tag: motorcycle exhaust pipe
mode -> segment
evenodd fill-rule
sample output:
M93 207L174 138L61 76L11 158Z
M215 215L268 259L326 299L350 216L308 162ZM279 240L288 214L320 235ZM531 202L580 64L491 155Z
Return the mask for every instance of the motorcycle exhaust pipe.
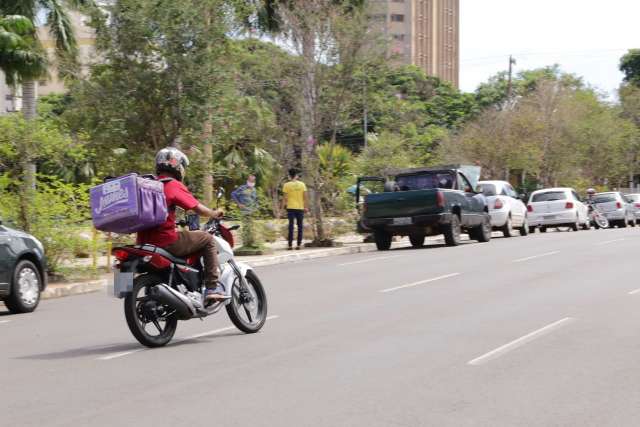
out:
M186 320L196 316L196 309L188 297L183 295L165 284L158 284L150 289L150 295L159 302L176 310L177 317L181 320Z

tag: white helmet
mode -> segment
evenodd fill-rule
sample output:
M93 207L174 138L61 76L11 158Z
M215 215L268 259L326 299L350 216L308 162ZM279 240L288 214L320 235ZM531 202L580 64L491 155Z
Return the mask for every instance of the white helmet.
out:
M182 181L185 175L186 169L189 165L189 160L186 155L176 148L172 147L168 147L161 150L157 153L155 161L156 163L156 174L165 171L169 172L176 176L176 179Z
M586 190L586 193L590 196L592 196L596 194L597 193L595 189L591 188L590 188Z

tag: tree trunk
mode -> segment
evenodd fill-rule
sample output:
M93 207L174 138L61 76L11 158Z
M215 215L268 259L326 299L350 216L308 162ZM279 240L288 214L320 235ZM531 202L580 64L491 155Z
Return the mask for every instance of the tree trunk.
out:
M29 232L31 228L31 218L30 211L35 199L36 179L37 168L30 156L29 150L25 149L21 157L22 169L22 196L20 199L20 218L21 226L25 231ZM22 82L22 112L26 121L33 121L37 116L36 106L37 98L36 92L37 90L37 83L34 79Z

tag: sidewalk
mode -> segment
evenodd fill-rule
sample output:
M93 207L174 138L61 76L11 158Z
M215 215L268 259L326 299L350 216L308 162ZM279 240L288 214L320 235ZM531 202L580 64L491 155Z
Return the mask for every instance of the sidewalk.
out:
M361 253L372 252L377 250L374 243L363 243L363 236L354 234L342 236L336 240L344 246L331 248L306 248L290 251L286 249L287 244L283 241L270 245L275 253L269 255L247 256L237 256L238 261L245 262L255 267L298 262L333 256ZM104 274L100 278L88 281L69 283L50 283L42 295L42 299L49 299L95 292L105 290L112 275ZM393 248L410 247L409 238L402 238L393 243ZM78 259L74 265L81 266L91 266L92 259ZM435 244L444 242L440 236L427 238L426 244ZM107 257L99 257L98 265L105 266ZM462 238L466 240L466 236Z

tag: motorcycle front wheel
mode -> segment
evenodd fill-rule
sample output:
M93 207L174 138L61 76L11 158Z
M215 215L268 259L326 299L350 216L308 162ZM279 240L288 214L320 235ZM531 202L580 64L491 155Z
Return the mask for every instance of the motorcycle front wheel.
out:
M595 219L595 223L599 226L597 227L605 229L609 227L609 222L607 218L602 216L596 216Z
M232 298L226 308L229 318L236 327L243 332L248 333L254 333L259 331L263 326L266 320L267 314L267 300L265 291L259 279L255 273L250 270L245 276L247 287L245 288L241 285L239 280L236 280L232 289Z
M178 320L174 313L168 308L150 296L149 289L158 284L163 282L161 277L151 274L147 274L136 277L134 280L133 291L125 297L124 306L125 317L129 328L136 339L143 345L152 348L163 346L170 342L176 332Z

